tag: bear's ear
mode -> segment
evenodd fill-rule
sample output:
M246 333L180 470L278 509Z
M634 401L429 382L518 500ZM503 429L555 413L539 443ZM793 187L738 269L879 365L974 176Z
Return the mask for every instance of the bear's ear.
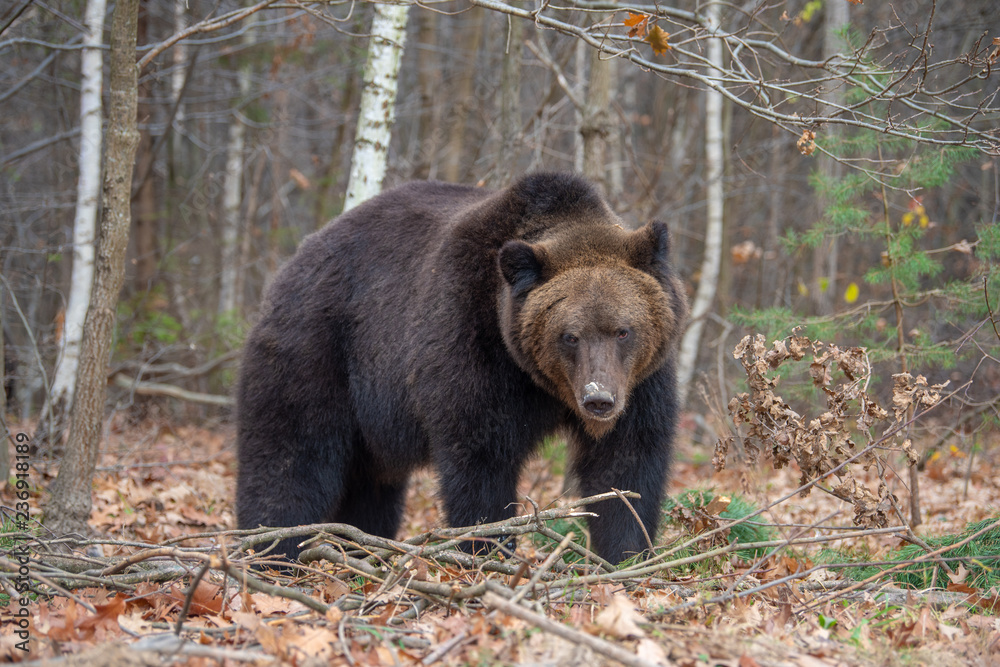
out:
M652 275L661 281L667 278L672 272L669 261L671 243L669 230L665 222L654 220L635 232L638 242L634 247L634 266Z
M522 241L512 240L505 243L500 250L498 257L499 268L505 280L510 286L515 297L520 297L542 280L544 251Z

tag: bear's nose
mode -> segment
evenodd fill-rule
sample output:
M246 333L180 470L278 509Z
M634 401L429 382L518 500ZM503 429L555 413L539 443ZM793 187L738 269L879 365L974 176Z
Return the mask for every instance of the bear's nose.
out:
M608 413L614 408L615 402L614 396L609 392L604 390L594 392L590 392L584 396L583 405L588 412L597 416L602 416Z

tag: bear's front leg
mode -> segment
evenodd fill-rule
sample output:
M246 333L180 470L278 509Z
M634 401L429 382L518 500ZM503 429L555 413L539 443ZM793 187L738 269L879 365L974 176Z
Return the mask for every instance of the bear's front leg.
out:
M446 456L437 457L436 464L439 477L440 492L449 525L455 527L470 526L509 519L517 513L516 488L522 462L499 455L495 449L485 446L472 448ZM463 549L471 553L479 553L492 550L497 542L512 550L515 544L505 536L496 536L488 542L484 540L471 541L463 544Z
M612 431L596 440L579 427L576 434L578 442L575 470L579 480L581 496L586 497L616 490L638 492L642 498L628 499L639 518L639 522L624 501L618 498L588 505L587 509L598 515L588 520L594 552L612 563L617 563L649 549L647 534L650 541L655 540L661 516L661 505L669 469L676 408L671 392L664 390L673 386L672 377L664 372L663 377L653 376L634 390L629 406Z
M632 456L617 458L609 465L592 457L585 463L577 464L582 497L606 493L614 489L638 492L642 497L628 500L639 516L639 521L621 498L589 504L587 510L596 514L588 519L591 536L591 546L596 553L614 565L648 549L647 534L650 541L655 539L659 523L663 490L667 473L667 458L652 451L643 456Z

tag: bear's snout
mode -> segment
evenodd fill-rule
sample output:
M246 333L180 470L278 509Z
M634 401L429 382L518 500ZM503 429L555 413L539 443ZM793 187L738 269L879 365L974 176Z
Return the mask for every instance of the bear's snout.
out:
M585 393L582 400L583 406L588 412L598 417L604 417L614 409L615 403L615 397L611 392L601 387L595 382L590 382L585 387Z

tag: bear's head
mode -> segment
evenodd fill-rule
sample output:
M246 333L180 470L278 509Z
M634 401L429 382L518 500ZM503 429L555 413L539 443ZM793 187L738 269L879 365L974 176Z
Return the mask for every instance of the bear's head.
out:
M664 365L677 344L688 309L684 290L669 264L669 234L665 223L653 222L631 233L613 224L570 225L533 243L517 240L505 242L497 259L503 282L498 305L505 344L519 366L578 415L589 433L598 438L609 432L628 405L631 388Z

